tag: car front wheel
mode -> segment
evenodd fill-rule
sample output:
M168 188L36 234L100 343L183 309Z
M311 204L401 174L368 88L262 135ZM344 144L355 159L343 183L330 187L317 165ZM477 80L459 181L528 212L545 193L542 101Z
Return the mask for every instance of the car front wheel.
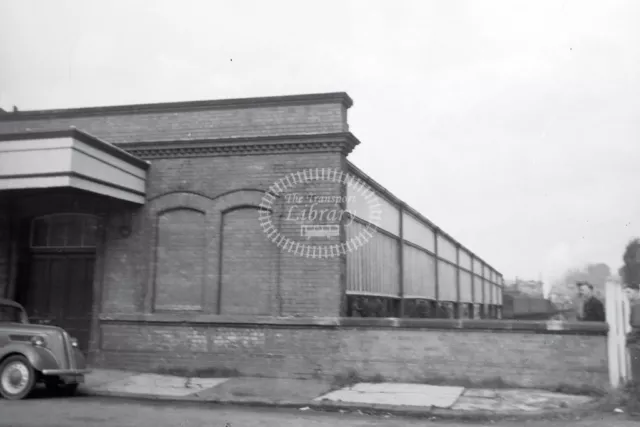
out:
M6 399L15 400L23 399L28 396L35 386L36 378L35 372L29 361L23 356L18 355L11 356L4 360L0 365L0 395Z

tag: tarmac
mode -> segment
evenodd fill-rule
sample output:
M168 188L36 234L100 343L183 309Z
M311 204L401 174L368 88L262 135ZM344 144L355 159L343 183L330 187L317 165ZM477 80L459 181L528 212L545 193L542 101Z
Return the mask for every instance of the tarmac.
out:
M564 394L532 389L478 389L450 386L397 383L358 383L344 387L337 387L330 382L321 380L249 377L215 378L195 378L99 369L87 374L84 384L79 388L81 393L87 395L162 401L263 406L295 408L302 410L379 413L472 419L498 417L536 418L542 416L569 414L593 409L598 402L595 397Z

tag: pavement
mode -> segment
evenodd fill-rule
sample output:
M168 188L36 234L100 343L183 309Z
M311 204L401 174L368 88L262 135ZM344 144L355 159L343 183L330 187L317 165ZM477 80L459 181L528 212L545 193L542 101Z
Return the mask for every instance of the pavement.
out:
M421 384L385 383L359 383L339 388L327 380L243 377L223 378L194 378L99 369L86 376L85 383L80 389L82 394L93 396L105 396L158 401L191 402L295 408L304 411L318 411L361 412L460 418L479 418L499 416L528 418L558 414L572 414L593 409L597 404L596 398L529 389L483 389Z
M590 417L530 420L525 421L504 419L496 420L434 420L430 418L398 416L387 414L374 416L356 411L351 412L300 410L296 408L284 408L226 405L204 405L200 403L175 403L159 401L123 399L89 396L64 397L52 395L43 389L38 389L30 399L19 401L0 400L0 427L115 427L298 427L302 426L323 427L424 427L428 425L450 427L522 427L525 422L526 427L638 427L638 422L623 415L605 414L595 414Z

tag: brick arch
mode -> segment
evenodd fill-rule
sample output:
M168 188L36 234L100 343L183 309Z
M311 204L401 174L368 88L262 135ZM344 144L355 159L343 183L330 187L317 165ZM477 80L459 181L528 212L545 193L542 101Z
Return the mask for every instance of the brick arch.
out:
M254 236L267 237L262 234L258 213L265 191L254 189L242 189L225 193L213 199L213 214L214 226L219 232L214 236L212 244L216 245L218 257L210 260L212 266L212 270L217 272L215 301L211 301L210 310L218 314L239 314L230 309L226 309L222 305L225 299L228 303L229 288L224 294L224 284L229 283L229 273L223 271L225 255L224 250L232 250L233 244L232 238L229 230L225 230L225 218L235 222L239 232L250 233ZM274 251L273 256L269 263L270 271L260 272L268 284L268 291L263 288L265 297L269 301L265 301L264 310L259 310L252 314L268 314L272 315L277 313L275 298L278 292L278 271L280 259L276 248L270 247ZM237 281L242 282L248 282L246 271L239 271ZM251 222L254 213L249 211L255 211L255 223ZM240 226L239 218L245 218ZM228 237L225 243L225 233ZM270 246L264 245L265 250Z
M171 192L152 198L147 204L147 209L151 212L156 213L167 211L173 209L186 208L206 212L212 209L213 204L213 200L205 196L191 192Z
M194 191L182 190L173 190L155 195L147 199L147 203L150 203L155 201L156 199L165 198L174 194L180 194L185 195L189 194L202 197L203 198L212 200L211 198L204 194L199 192Z
M265 194L265 191L254 189L242 189L240 190L234 190L220 195L213 199L214 209L223 212L231 210L235 208L244 207L259 207Z
M170 192L154 198L146 206L147 216L151 219L143 232L143 247L147 247L148 265L143 307L145 312L153 311L156 302L159 308L180 311L207 311L207 303L211 290L215 285L216 276L211 269L210 259L216 257L216 250L212 243L216 231L213 199L191 192ZM171 277L158 277L159 271L167 261L163 258L167 252L174 257L176 280L176 290L168 289L168 283L172 282ZM179 302L174 305L159 302L170 299L170 293L174 291L179 293L184 292L200 296L200 301L193 301L188 304ZM163 247L162 237L173 234L184 237L184 243L189 248ZM187 284L183 277L188 272L179 270L187 270L189 264L194 266L193 270L197 276L193 281L193 289L180 289ZM170 224L161 224L160 219L167 218L176 222L172 228ZM170 276L170 269L159 273ZM179 228L185 226L185 233L179 233ZM198 214L197 218L187 214ZM170 254L173 250L177 254Z
M148 216L153 221L149 221L146 229L142 231L142 247L152 248L147 252L148 260L147 278L143 300L143 308L146 313L154 310L154 293L156 288L158 227L158 220L160 216L168 212L184 210L202 212L204 216L204 238L206 243L204 249L203 261L202 300L200 311L205 313L220 314L220 300L222 280L221 273L222 229L224 215L231 212L248 208L258 210L265 192L257 189L239 189L227 192L212 198L193 192L171 192L155 197L148 202L145 208ZM276 259L274 269L278 268L279 259Z

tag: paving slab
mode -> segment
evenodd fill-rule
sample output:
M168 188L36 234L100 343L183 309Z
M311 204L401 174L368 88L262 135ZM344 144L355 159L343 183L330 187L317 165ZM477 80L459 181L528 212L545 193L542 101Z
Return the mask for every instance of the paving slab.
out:
M575 406L585 404L594 400L592 397L586 396L557 393L540 390L529 390L506 389L502 390L495 390L499 399L506 401L523 403L529 405L543 405L556 404L560 407L567 406Z
M92 387L96 391L100 391L112 393L164 396L187 396L216 386L228 380L227 378L214 378L210 379L198 378L190 378L153 374L140 374Z
M315 399L315 401L328 401L354 403L362 403L374 405L393 405L447 408L451 407L464 391L463 387L436 386L420 384L386 383L359 383L353 386L326 394Z
M406 383L358 383L350 387L347 388L354 391L365 392L396 393L400 394L409 393L423 393L428 394L436 392L437 393L443 393L458 396L464 391L464 387L452 386L440 386L424 384Z
M255 378L239 377L230 379L212 388L198 392L195 396L208 401L262 402L271 402L275 404L292 404L306 406L317 396L327 393L331 388L331 384L325 381L317 380L284 379L272 378Z
M477 389L475 390L466 390L451 408L453 411L479 411L499 413L507 413L520 412L527 413L569 408L575 408L594 401L593 398L586 396L579 396L535 390L483 390Z

